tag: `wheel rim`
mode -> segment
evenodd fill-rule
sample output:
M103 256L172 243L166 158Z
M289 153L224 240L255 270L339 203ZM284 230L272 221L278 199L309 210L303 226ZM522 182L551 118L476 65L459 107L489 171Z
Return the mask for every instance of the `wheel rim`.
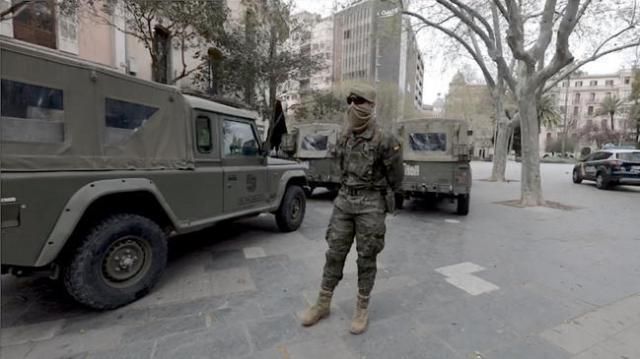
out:
M597 185L600 187L602 187L603 183L603 180L602 175L598 175L596 179Z
M578 177L577 173L575 170L573 173L573 177L574 181L577 181Z
M302 203L301 199L297 196L293 199L291 206L291 212L290 210L292 220L296 221L300 215L300 214L302 210Z
M108 285L119 288L127 287L135 283L145 276L150 267L151 261L151 248L148 242L139 237L131 236L127 236L117 240L111 244L103 261L102 268L102 274L103 278Z

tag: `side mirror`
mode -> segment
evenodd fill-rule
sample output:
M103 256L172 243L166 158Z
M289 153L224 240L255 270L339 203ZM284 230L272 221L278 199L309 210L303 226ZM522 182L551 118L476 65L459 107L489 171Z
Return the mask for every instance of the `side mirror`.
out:
M474 134L473 130L468 130L467 133L468 136L473 136L473 132Z

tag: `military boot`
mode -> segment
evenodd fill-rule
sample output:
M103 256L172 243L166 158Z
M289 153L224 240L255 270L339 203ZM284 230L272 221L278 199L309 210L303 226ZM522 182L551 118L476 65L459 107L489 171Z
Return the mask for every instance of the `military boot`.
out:
M356 310L352 322L350 332L353 334L360 334L367 330L368 322L368 312L369 296L363 296L358 294Z
M333 292L322 289L321 288L316 304L306 309L302 316L302 326L311 326L315 324L320 320L330 315L330 311L331 301Z

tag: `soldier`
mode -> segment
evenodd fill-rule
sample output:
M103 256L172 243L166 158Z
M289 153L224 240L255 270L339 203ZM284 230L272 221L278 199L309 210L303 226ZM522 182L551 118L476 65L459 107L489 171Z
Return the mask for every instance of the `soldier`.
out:
M320 292L316 303L305 311L302 316L302 325L311 326L329 315L333 291L343 276L344 263L355 237L358 256L358 291L357 304L350 331L354 334L360 334L366 330L368 323L368 305L377 270L376 257L384 249L385 223L386 213L394 211L394 192L400 189L403 175L402 160L402 153L399 142L390 134L384 133L375 123L375 90L367 85L357 85L351 91L347 99L349 107L346 113L346 129L336 145L341 172L341 188L334 204L333 212L326 235L328 245Z

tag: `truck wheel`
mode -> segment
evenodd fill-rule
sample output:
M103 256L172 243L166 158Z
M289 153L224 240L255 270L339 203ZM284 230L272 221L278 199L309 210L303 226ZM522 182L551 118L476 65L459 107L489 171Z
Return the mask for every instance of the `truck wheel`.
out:
M296 185L288 186L280 206L280 207L275 214L278 227L282 232L291 232L297 230L300 226L304 218L306 206L306 200L304 192L302 188Z
M462 194L457 196L457 209L456 213L459 215L466 215L470 212L469 211L470 194Z
M87 230L82 241L75 249L67 265L64 269L63 280L68 293L78 302L89 307L100 310L113 309L134 301L146 295L159 279L166 265L167 257L167 244L166 235L158 225L148 218L133 214L118 214L107 218Z

